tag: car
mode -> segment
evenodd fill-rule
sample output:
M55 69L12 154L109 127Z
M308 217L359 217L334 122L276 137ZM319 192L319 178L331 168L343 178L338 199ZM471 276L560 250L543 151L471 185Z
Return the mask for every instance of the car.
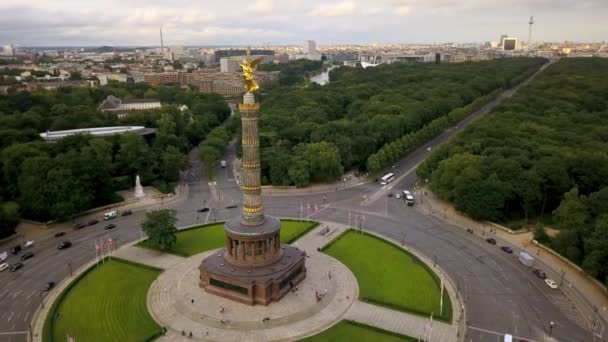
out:
M392 197L395 195L392 193L388 193L387 197L388 195L388 197Z
M32 246L33 246L35 241L33 240L28 240L30 241L26 241L23 246L24 248L28 248Z
M9 268L9 264L7 263L3 263L1 264L0 265L0 272L4 271Z
M57 238L65 235L67 233L63 232L58 232L54 234L54 237Z
M91 226L96 224L100 221L96 219L94 219L90 221L86 224L89 226Z
M116 225L114 224L109 224L105 226L104 229L106 230L110 230L116 228Z
M541 279L545 279L547 278L546 273L539 269L534 269L533 272L537 277Z
M74 230L78 230L84 228L86 225L83 223L76 223L73 227ZM93 224L88 224L91 225Z
M551 279L545 279L545 283L552 289L558 289L558 284L554 281Z
M11 272L15 272L16 271L24 266L23 263L19 262L18 262L14 264L10 267L9 271Z
M501 250L502 250L506 253L511 254L513 253L513 249L507 246L501 246Z
M58 250L60 250L68 248L73 244L71 242L66 240L66 241L61 242L57 247Z
M208 207L204 207L202 208L197 210L197 212L208 212L210 209Z
M121 216L127 216L132 214L132 210L126 210L122 212Z
M11 251L11 254L15 255L19 253L22 249L21 245L17 245L13 247L12 247L10 251Z
M0 253L0 262L2 262L8 258L8 254L5 250L4 252Z
M485 240L487 241L487 242L493 245L496 245L496 240L492 238L489 238Z
M31 252L27 252L22 255L21 254L20 260L23 261L24 261L33 257L34 257L34 254Z
M237 208L237 204L233 204L226 206L226 209L230 209Z
M50 281L46 283L43 287L43 291L48 291L52 289L55 285L55 282Z

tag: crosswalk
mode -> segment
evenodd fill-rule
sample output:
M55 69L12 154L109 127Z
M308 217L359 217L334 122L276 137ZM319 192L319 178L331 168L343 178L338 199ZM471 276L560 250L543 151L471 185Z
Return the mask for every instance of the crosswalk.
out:
M182 198L172 201L168 203L154 206L147 209L146 208L146 212L153 212L168 209L174 209L184 201L185 199L183 196Z
M568 298L561 294L549 294L548 297L551 302L560 309L568 319L582 327L582 328L587 329L588 325L582 314L580 312Z

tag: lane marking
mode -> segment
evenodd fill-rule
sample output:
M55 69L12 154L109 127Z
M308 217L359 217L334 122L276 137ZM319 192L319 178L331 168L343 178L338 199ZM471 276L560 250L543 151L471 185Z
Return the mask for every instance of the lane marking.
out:
M7 321L8 322L10 322L14 314L14 312L11 312L11 313L8 318Z
M474 330L482 332L499 336L503 336L506 334L505 333L489 330L472 326L471 327L470 325L466 327L469 329ZM531 342L539 342L541 341L533 340L528 338L518 337L520 336L511 335L515 338L521 340L525 340Z
M208 222L209 217L211 212L211 211L210 209L207 213L207 215L205 219L205 224L209 223Z
M26 315L23 321L26 322L29 316L30 312L28 311L26 314Z

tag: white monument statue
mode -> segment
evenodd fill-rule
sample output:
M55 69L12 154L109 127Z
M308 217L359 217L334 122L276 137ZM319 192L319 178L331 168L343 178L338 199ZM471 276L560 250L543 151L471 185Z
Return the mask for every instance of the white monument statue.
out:
M135 183L135 191L134 196L138 198L144 197L145 195L140 181L140 177L137 173Z

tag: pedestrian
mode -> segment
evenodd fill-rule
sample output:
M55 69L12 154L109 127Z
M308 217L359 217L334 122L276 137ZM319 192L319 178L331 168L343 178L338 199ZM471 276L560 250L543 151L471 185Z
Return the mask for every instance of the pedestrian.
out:
M328 277L330 281L331 279L331 271L328 271Z
M189 338L190 338L194 337L193 336L192 332L189 332L189 336L188 334Z
M194 299L191 299L191 303L193 304L194 303Z
M165 287L164 289L164 293L167 293L167 288Z

